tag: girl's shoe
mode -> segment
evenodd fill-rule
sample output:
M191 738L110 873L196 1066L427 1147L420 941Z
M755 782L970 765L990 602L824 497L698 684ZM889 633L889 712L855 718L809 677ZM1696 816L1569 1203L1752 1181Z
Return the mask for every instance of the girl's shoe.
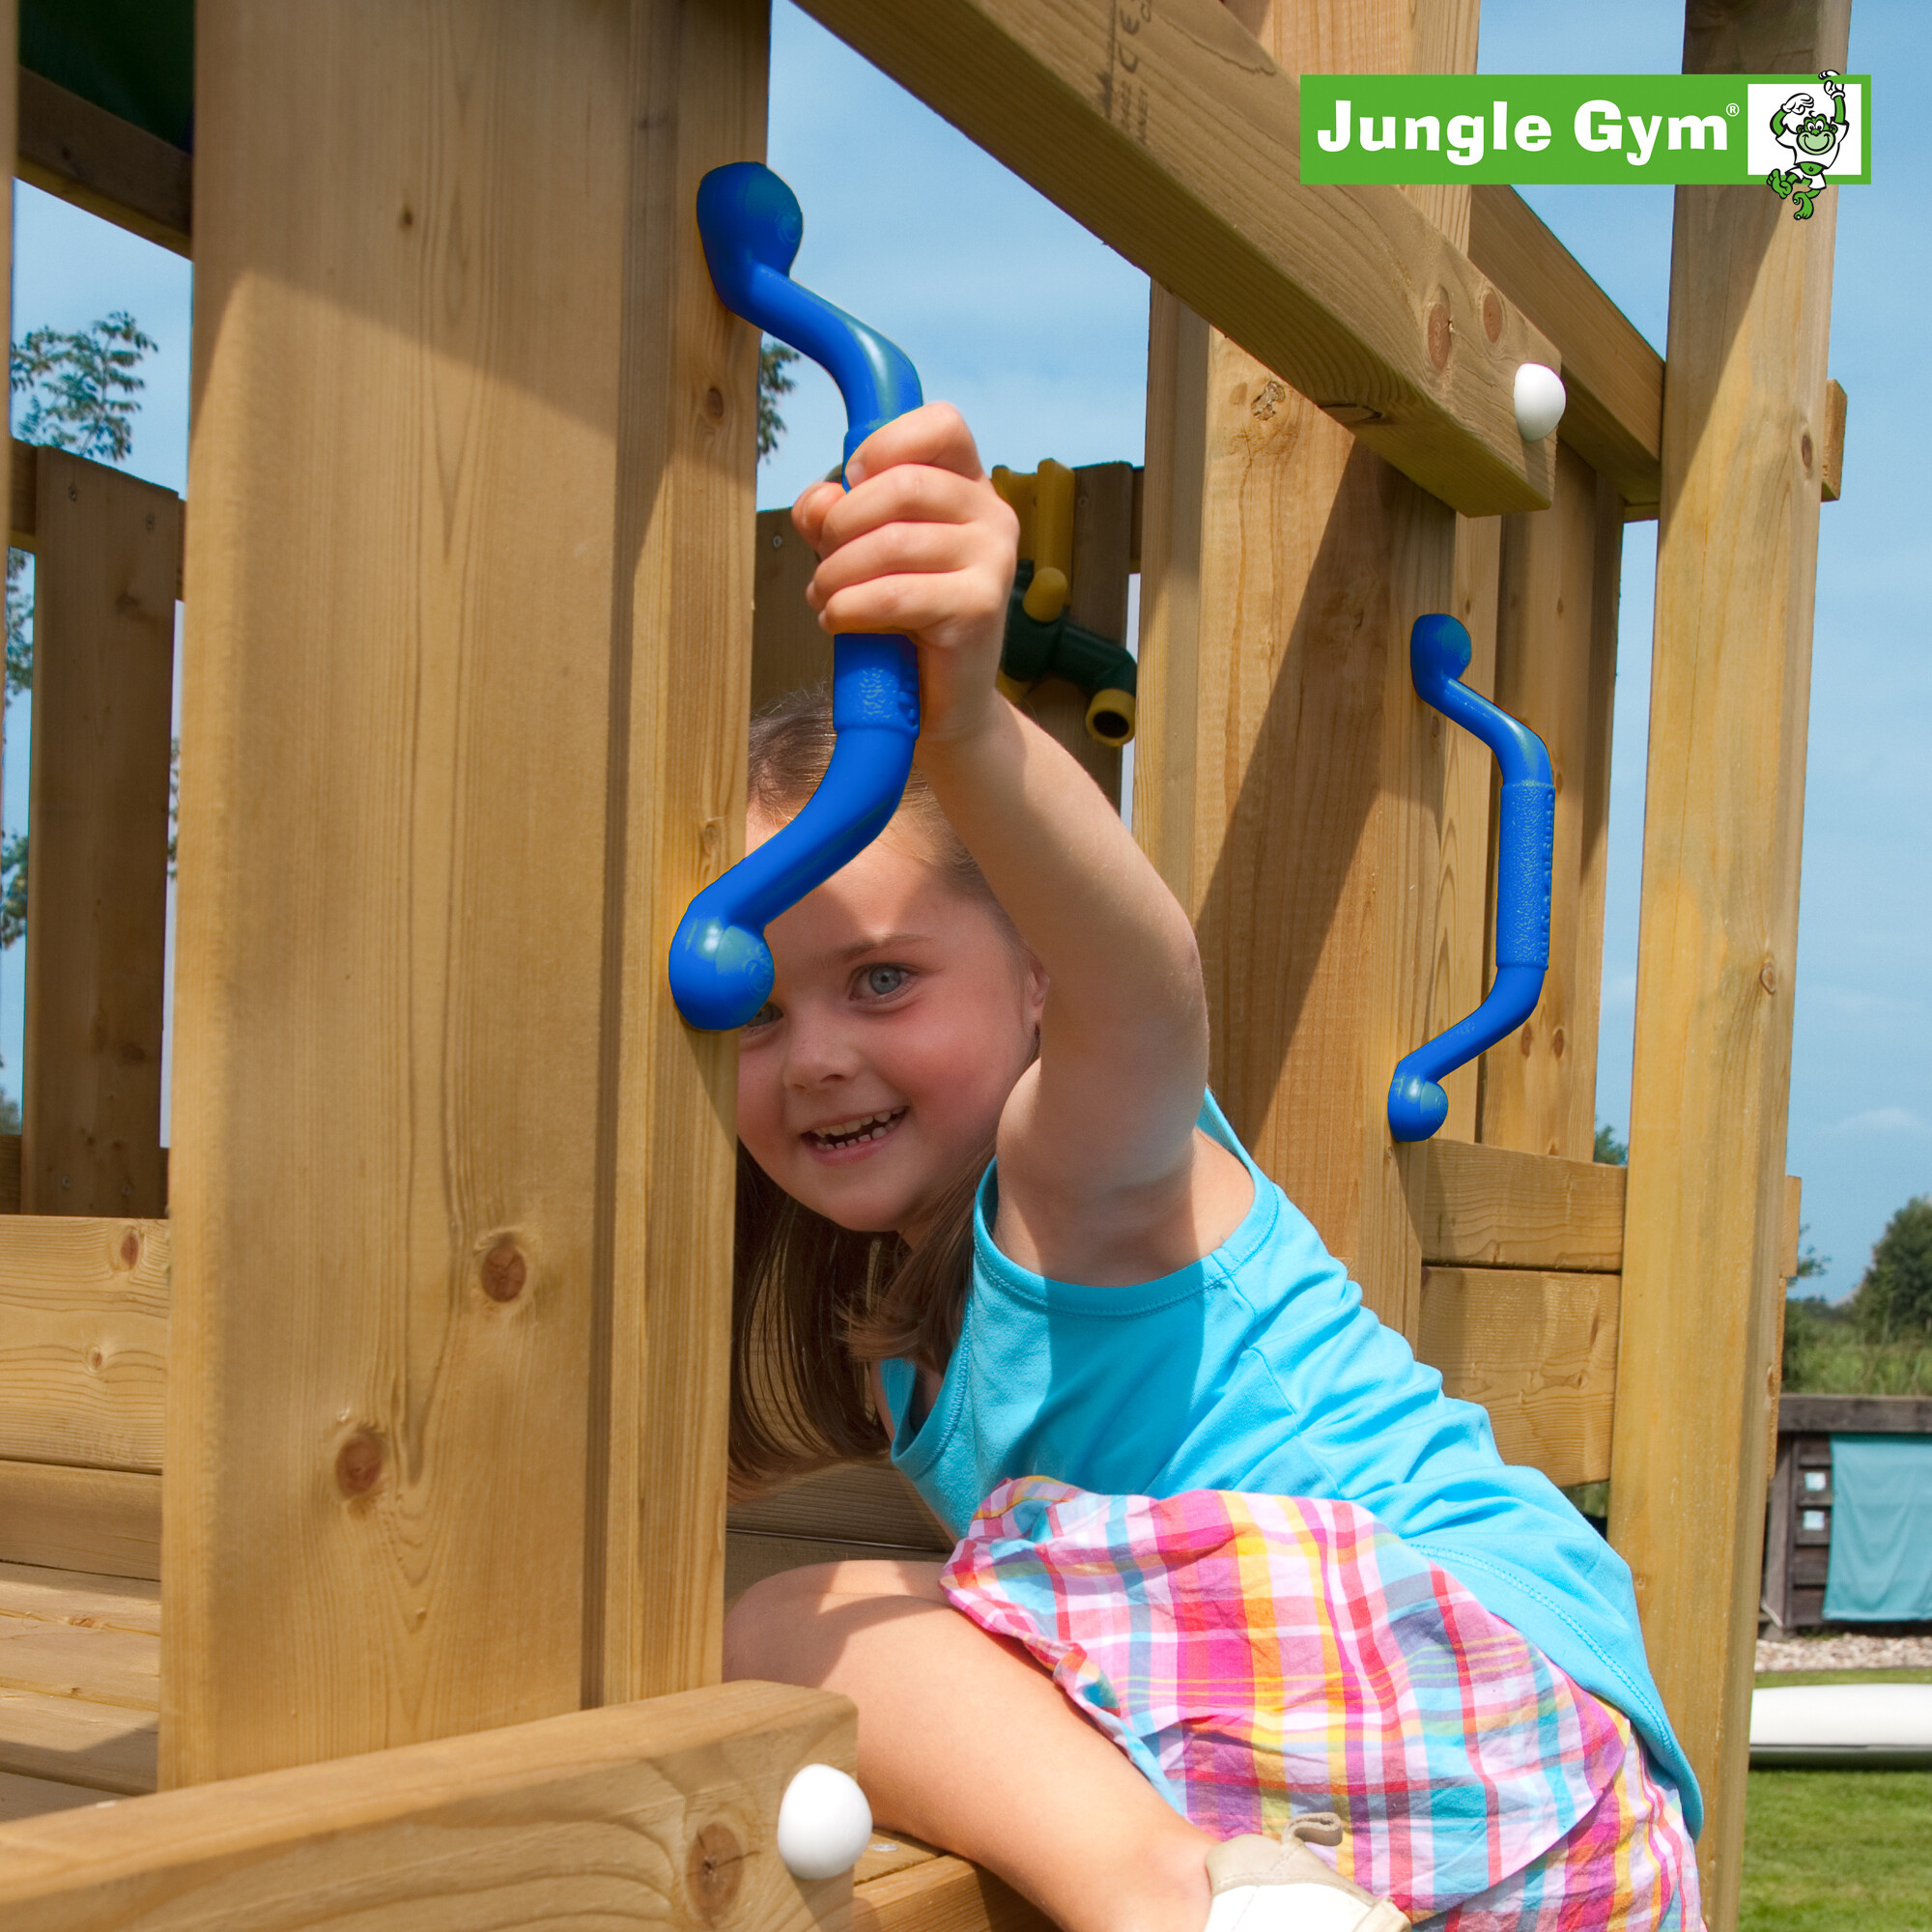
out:
M1346 1829L1333 1813L1310 1813L1292 1820L1279 1843L1259 1834L1244 1834L1210 1847L1206 1858L1212 1900L1205 1932L1407 1932L1408 1917L1390 1901L1379 1900L1328 1867L1307 1848L1309 1843L1339 1844Z

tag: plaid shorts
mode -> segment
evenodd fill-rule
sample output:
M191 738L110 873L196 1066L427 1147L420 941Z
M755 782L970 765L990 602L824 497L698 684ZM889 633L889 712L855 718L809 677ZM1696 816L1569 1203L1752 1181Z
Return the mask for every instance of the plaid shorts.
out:
M1038 1476L1003 1483L983 1503L940 1578L950 1602L989 1632L1021 1641L1080 1711L1121 1747L1179 1812L1214 1836L1279 1833L1293 1812L1336 1810L1351 1829L1330 1859L1346 1876L1446 1932L1644 1932L1700 1926L1695 1862L1673 1783L1649 1766L1626 1718L1580 1688L1455 1580L1353 1504L1201 1490L1167 1498L1094 1494Z

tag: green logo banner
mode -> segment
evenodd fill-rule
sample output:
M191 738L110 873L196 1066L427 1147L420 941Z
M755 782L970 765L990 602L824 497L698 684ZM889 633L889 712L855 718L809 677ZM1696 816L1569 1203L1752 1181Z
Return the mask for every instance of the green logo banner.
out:
M1869 75L1497 75L1306 74L1300 77L1302 179L1326 184L1481 182L1514 185L1632 183L1768 185L1794 203L1802 218L1822 187L1869 181Z

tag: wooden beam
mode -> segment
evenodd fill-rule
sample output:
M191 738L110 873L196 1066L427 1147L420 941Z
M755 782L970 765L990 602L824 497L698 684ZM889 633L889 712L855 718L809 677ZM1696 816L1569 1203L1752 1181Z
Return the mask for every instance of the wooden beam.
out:
M1424 1271L1416 1357L1441 1371L1446 1393L1486 1407L1504 1462L1536 1465L1561 1488L1600 1481L1609 1475L1618 1325L1619 1279L1613 1274L1431 1267Z
M1423 1259L1432 1264L1614 1273L1623 1266L1626 1170L1620 1166L1535 1155L1507 1149L1437 1138L1405 1151L1417 1208L1417 1237Z
M1549 500L1550 443L1525 444L1516 429L1512 384L1523 360L1558 365L1561 355L1422 210L1393 186L1304 186L1300 178L1297 68L1256 41L1220 0L1164 0L1158 9L1122 11L1109 0L808 0L807 11L1227 334L1425 491L1470 515L1541 507Z
M24 68L18 74L18 128L15 173L28 183L181 255L191 255L192 158L186 152Z
M1480 997L1489 780L1454 752L1455 731L1415 697L1408 670L1409 626L1424 611L1475 608L1473 551L1447 506L1397 474L1255 359L1156 288L1151 326L1147 518L1143 538L1142 720L1135 782L1136 834L1198 926L1212 1015L1212 1084L1242 1138L1354 1272L1380 1319L1413 1335L1422 1268L1406 1164L1388 1141L1385 1095L1396 1059L1470 1009ZM1283 71L1473 66L1475 7L1330 6L1310 0L1270 10L1268 53ZM1466 199L1435 198L1438 219L1466 221ZM1463 1131L1474 1131L1474 1081L1462 1085Z
M1662 358L1513 187L1480 184L1470 190L1469 258L1560 350L1568 403L1559 430L1561 441L1610 481L1626 503L1641 516L1655 516L1661 487L1660 451L1664 369Z
M689 211L702 171L762 153L766 15L753 0L661 0L557 14L502 0L325 1L210 0L197 12L196 418L185 698L175 1122L176 1319L167 1442L169 1588L163 1721L164 1780L185 1783L509 1723L717 1676L721 1658L734 1040L683 1030L663 983L671 922L740 839L752 589L756 334L716 303Z
M956 1541L937 1519L906 1478L889 1463L838 1466L752 1500L733 1503L726 1518L730 1529L763 1534L825 1538L923 1548L949 1553Z
M1834 379L1827 383L1824 433L1819 457L1821 494L1823 501L1837 501L1841 495L1844 447L1848 410L1848 394Z
M181 503L173 493L60 450L38 450L34 696L30 815L31 912L27 924L21 1207L30 1214L158 1216L166 1207L160 1143L170 752Z
M1616 494L1566 442L1558 455L1556 499L1549 511L1502 519L1502 583L1494 700L1541 735L1552 759L1556 787L1548 967L1538 1006L1527 1021L1483 1057L1480 1138L1485 1143L1588 1162L1593 1152L1612 719L1622 533L1621 506Z
M107 1808L55 1813L0 1828L0 1912L12 1932L103 1932L161 1918L182 1932L246 1924L254 1932L354 1926L356 1932L415 1932L426 1925L597 1924L647 1921L687 1929L730 1922L787 1932L842 1921L850 1912L851 1877L799 1882L781 1863L775 1842L778 1806L789 1778L809 1761L853 1768L856 1725L850 1702L823 1692L764 1684L734 1685L132 1800Z
M0 1771L88 1787L98 1793L132 1796L153 1792L156 1787L156 1729L154 1712L99 1703L72 1695L0 1689Z
M150 1473L0 1460L0 1561L154 1580L159 1577L161 1480Z
M1818 1395L1784 1395L1779 1400L1778 1428L1780 1434L1892 1434L1932 1435L1932 1398L1917 1397Z
M161 1461L169 1294L168 1222L0 1215L0 1458L118 1469L158 1470Z
M1610 1538L1631 1564L1656 1678L1710 1807L1698 1850L1712 1932L1737 1923L1752 1665L1767 1477L1764 1402L1776 1385L1789 1071L1820 480L1836 195L1822 194L1807 220L1759 187L1686 187L1676 191L1646 803L1618 1412L1610 1493ZM1751 7L1693 5L1687 21L1686 70L1747 73L1844 69L1850 0L1765 0Z
M42 1777L0 1772L0 1825L59 1810L93 1805L99 1802L100 1794L95 1789Z
M1053 1932L1053 1922L1029 1901L990 1872L964 1860L947 1854L882 1875L853 1889L853 1932Z

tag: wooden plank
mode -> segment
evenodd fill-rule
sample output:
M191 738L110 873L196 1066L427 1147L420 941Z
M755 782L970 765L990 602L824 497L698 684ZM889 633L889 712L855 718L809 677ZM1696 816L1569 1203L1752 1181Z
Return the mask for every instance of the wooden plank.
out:
M1803 1231L1802 1212L1802 1179L1798 1177L1786 1176L1782 1203L1779 1274L1787 1284L1798 1276Z
M1556 788L1548 968L1538 1007L1516 1032L1483 1057L1480 1141L1586 1162L1593 1151L1610 748L1616 652L1615 622L1622 523L1614 494L1566 443L1559 453L1555 501L1548 511L1502 519L1502 582L1495 687L1495 702L1540 734L1550 754Z
M1875 1434L1932 1435L1932 1398L1912 1397L1822 1395L1782 1395L1778 1406L1778 1434Z
M156 1719L154 1712L41 1691L0 1688L0 1772L45 1778L109 1793L131 1796L155 1791L156 1779Z
M1459 549L1469 554L1449 509L1393 473L1233 342L1173 315L1174 297L1157 290L1151 323L1143 610L1143 728L1136 747L1136 831L1197 925L1208 988L1214 1040L1210 1078L1238 1133L1340 1256L1350 1258L1369 1303L1386 1322L1413 1334L1422 1271L1408 1162L1389 1146L1384 1106L1395 1060L1468 1009L1481 973L1480 923L1441 905L1450 854L1486 851L1487 827L1457 822L1487 789L1454 781L1448 726L1415 697L1408 672L1408 632L1417 614L1456 608ZM1451 48L1457 64L1473 64L1475 9L1324 8L1312 3L1269 12L1269 52L1283 69L1362 71L1406 64L1422 44ZM1437 953L1445 934L1460 934L1467 955L1440 972Z
M1622 499L1642 516L1657 514L1664 362L1514 188L1499 185L1479 185L1471 189L1468 251L1471 260L1560 350L1568 402L1559 432L1562 443L1613 484Z
M1825 396L1836 200L1826 194L1804 222L1778 197L1695 186L1676 190L1645 824L1618 1414L1611 1481L1610 1538L1631 1564L1657 1682L1708 1802L1699 1861L1711 1932L1729 1932L1737 1920L1752 1662L1766 1485L1764 1402L1776 1383L1776 1344L1819 488L1800 450ZM1685 67L1704 72L1814 71L1844 68L1850 0L1769 0L1752 8L1692 9L1687 24Z
M39 450L30 832L33 874L27 933L22 1206L28 1214L158 1215L165 1209L160 1127L170 750L180 500L170 492L60 450Z
M888 1545L869 1542L783 1536L733 1531L727 1533L724 1594L727 1606L756 1582L795 1569L848 1560L919 1562L930 1565L943 1562L950 1552L920 1546Z
M804 597L816 566L816 554L793 527L789 508L760 510L756 516L753 636L751 704L754 712L786 693L829 680L832 672L832 644Z
M107 1803L97 1789L40 1777L0 1771L0 1825L51 1812Z
M732 1504L726 1517L730 1529L765 1534L810 1536L921 1547L950 1551L955 1542L904 1476L888 1462L833 1468L756 1498Z
M639 206L629 225L618 462L618 555L630 560L628 616L612 686L627 800L611 874L624 885L607 997L619 1013L614 1085L605 1089L613 1156L609 1383L597 1391L592 1587L586 1605L585 1697L606 1703L656 1696L721 1678L732 1250L736 1179L736 1036L694 1034L674 1011L664 963L690 898L743 848L747 703L753 646L757 332L719 304L690 213L701 177L719 164L764 156L770 14L763 0L655 0L635 10L632 167ZM511 8L519 32L549 33Z
M0 1563L38 1565L113 1577L156 1579L159 1575L161 1479L155 1474L0 1460Z
M0 1214L18 1214L20 1203L21 1140L18 1135L0 1136Z
M1818 458L1822 500L1837 501L1841 496L1843 456L1848 409L1848 398L1845 390L1834 379L1827 383L1824 433Z
M943 1856L875 1879L853 1889L853 1932L1052 1932L1053 1922L1028 1900L991 1873L959 1858Z
M0 1618L18 1618L89 1629L126 1631L157 1636L159 1629L159 1591L152 1581L130 1577L101 1577L51 1567L0 1562Z
M888 1873L906 1869L947 1855L916 1840L901 1836L888 1837L874 1836L852 1872L855 1889Z
M38 503L38 462L34 445L15 440L10 443L10 545L31 551L37 546Z
M1622 1267L1626 1174L1623 1167L1529 1154L1507 1149L1445 1140L1439 1137L1413 1150L1418 1240L1423 1259L1431 1264L1613 1274Z
M787 1932L841 1921L850 1910L851 1878L799 1882L785 1871L774 1845L779 1804L789 1778L808 1761L854 1766L856 1719L847 1700L785 1686L736 1684L651 1702L571 1714L520 1726L158 1795L104 1809L45 1815L0 1830L0 1912L12 1932L96 1932L163 1922L181 1932L249 1926L253 1932L353 1926L358 1932L455 1932L459 1927L658 1923L682 1928L732 1923Z
M167 1222L14 1214L0 1217L0 1457L110 1468L157 1470L160 1466L168 1322L169 1245Z
M1334 70L1330 55L1292 62L1255 41L1221 0L1168 0L1122 15L1111 0L933 0L914 9L891 0L810 0L807 11L1243 347L1283 381L1351 426L1362 441L1424 490L1471 515L1547 504L1551 444L1525 445L1514 424L1514 372L1526 359L1559 366L1561 355L1423 211L1395 188L1309 186L1299 181L1299 71Z
M197 13L196 422L186 657L175 1089L177 1301L166 1468L170 1551L164 1678L169 1782L185 1782L526 1719L720 1670L734 1041L683 1031L663 983L671 921L740 838L753 563L756 334L716 303L689 211L702 170L762 150L765 15L747 0L668 0L557 15L499 0L280 7L214 0Z
M18 126L15 171L20 178L108 221L184 256L191 253L192 158L186 152L26 69L18 71Z
M28 1692L129 1710L156 1712L159 1701L159 1634L91 1626L87 1624L0 1614L0 1690Z
M1441 1371L1446 1393L1486 1407L1504 1462L1536 1465L1561 1488L1601 1481L1609 1475L1618 1324L1619 1279L1613 1274L1430 1267L1424 1273L1416 1356Z

